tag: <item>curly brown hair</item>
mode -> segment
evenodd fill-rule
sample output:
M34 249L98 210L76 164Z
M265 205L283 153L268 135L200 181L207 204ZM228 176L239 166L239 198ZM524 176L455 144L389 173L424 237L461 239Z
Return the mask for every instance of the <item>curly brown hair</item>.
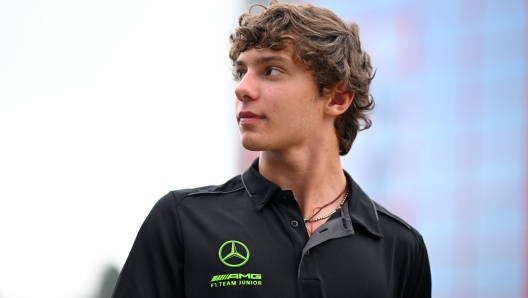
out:
M341 82L344 87L342 93L354 92L353 102L347 110L335 120L335 128L339 143L339 155L347 155L357 135L358 131L368 129L372 124L369 115L375 105L373 97L369 92L370 84L374 76L369 56L361 47L359 36L359 26L354 22L346 23L328 9L305 5L282 3L276 0L272 0L268 7L258 4L251 6L248 13L243 13L239 19L239 26L230 37L231 48L229 54L230 59L234 63L242 52L250 48L269 48L273 50L283 50L292 44L294 52L294 58L308 67L312 70L314 79L318 86L320 95L336 92L336 85ZM256 6L261 7L263 12L257 14L251 14L252 9Z

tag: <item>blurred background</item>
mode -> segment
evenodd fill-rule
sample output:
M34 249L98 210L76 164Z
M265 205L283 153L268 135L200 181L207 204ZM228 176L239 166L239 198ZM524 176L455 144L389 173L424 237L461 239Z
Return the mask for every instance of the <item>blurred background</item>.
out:
M256 155L240 148L233 110L233 90L227 54L229 33L236 25L237 17L254 1L234 0L187 2L134 0L50 1L0 1L0 298L108 298L138 230L154 203L169 190L220 183L241 172ZM313 0L312 4L329 8L346 20L356 20L360 26L364 49L370 53L377 72L372 89L377 105L371 129L360 133L350 153L342 159L344 167L371 197L419 229L427 244L432 269L434 297L528 297L528 118L528 43L527 0L359 1Z

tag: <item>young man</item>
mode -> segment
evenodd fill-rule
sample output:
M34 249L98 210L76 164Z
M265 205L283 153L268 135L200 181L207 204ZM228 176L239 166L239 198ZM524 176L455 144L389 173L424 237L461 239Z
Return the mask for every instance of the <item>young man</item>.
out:
M235 90L235 108L243 146L249 150L261 151L260 157L242 174L219 186L172 191L157 203L142 226L114 291L114 298L147 297L329 297L431 297L431 280L427 252L422 238L416 230L369 198L341 167L340 156L348 152L359 130L371 126L367 114L375 106L368 87L373 76L368 54L361 49L357 25L345 23L330 11L308 5L284 4L274 1L260 14L242 14L236 32L232 35L230 56L238 84Z

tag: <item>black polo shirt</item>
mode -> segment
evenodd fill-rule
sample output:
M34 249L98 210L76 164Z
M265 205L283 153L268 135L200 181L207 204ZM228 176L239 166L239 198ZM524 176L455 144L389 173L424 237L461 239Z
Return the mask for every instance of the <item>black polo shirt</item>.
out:
M247 171L222 185L175 191L169 193L158 201L140 229L129 256L123 268L113 294L113 298L154 297L186 297L190 298L219 297L233 298L264 297L324 297L328 298L351 297L431 297L431 278L427 252L422 237L416 230L369 198L345 171L350 191L341 212L335 214L309 237L305 227L300 209L291 191L282 189L258 173L258 158Z

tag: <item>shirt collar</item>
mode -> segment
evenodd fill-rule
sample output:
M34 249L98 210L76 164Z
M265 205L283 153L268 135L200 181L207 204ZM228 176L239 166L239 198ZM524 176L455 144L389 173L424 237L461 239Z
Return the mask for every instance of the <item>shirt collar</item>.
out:
M283 190L277 185L262 176L259 172L258 166L259 162L259 158L256 158L252 163L250 167L242 174L242 181L246 190L252 201L256 210L259 211L263 208L275 192L279 192Z
M348 196L348 207L352 223L359 224L372 234L383 238L383 232L380 226L377 211L374 203L362 190L347 172L344 171L348 184L350 188ZM245 188L253 203L256 210L260 211L274 194L283 190L280 187L267 179L260 174L258 168L259 158L256 158L251 165L241 176Z
M359 186L346 171L344 171L348 184L350 188L348 196L348 206L351 219L353 224L359 224L372 234L383 238L383 232L380 226L376 207L374 203L363 191Z

